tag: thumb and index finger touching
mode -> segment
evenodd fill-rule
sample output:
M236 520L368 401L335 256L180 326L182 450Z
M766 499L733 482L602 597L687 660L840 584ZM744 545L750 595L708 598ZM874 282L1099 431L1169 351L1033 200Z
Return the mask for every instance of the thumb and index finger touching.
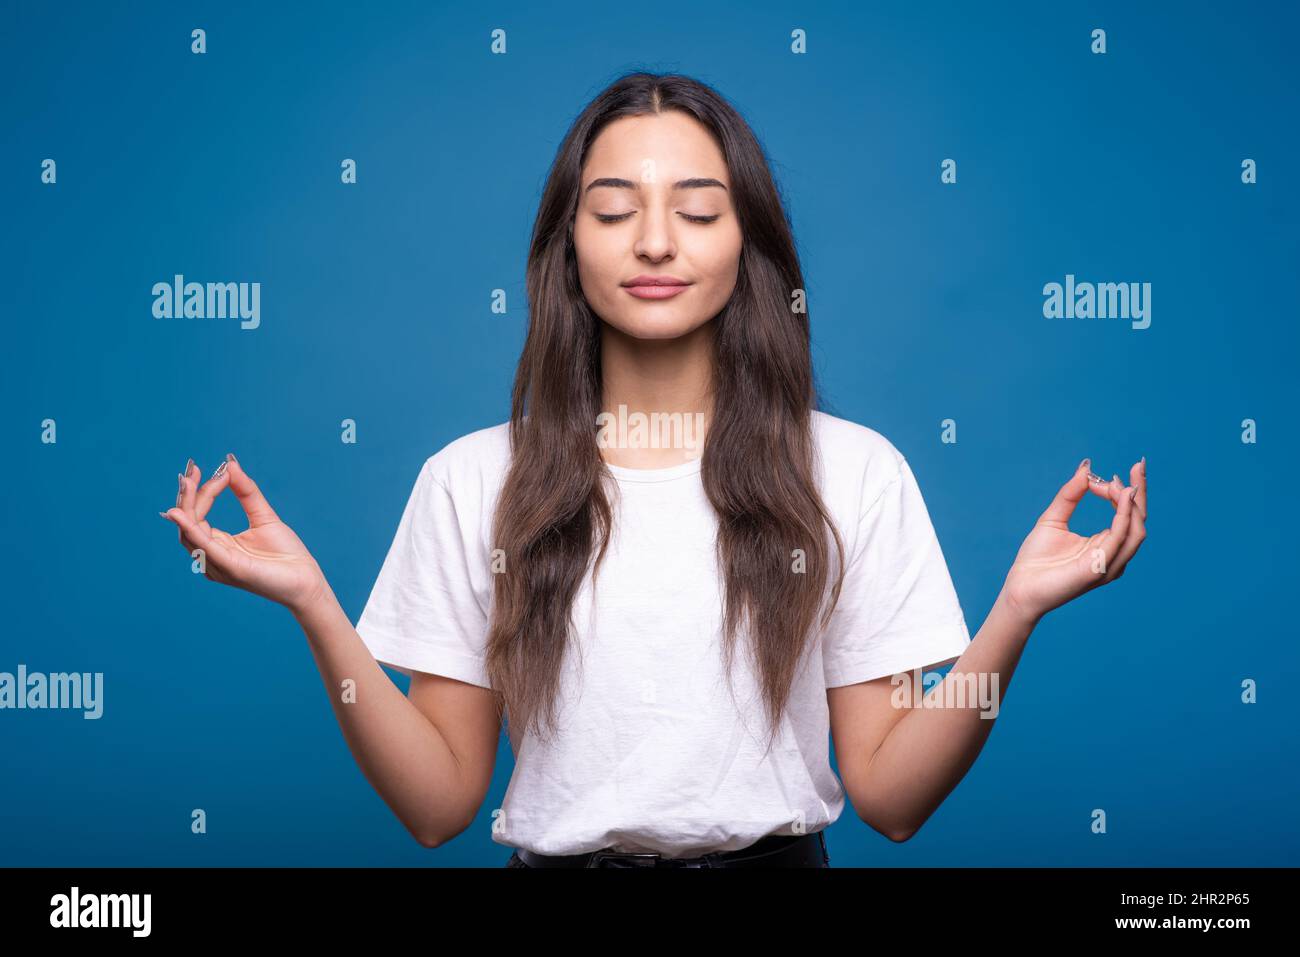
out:
M245 472L232 454L228 454L227 458L218 469L223 474L214 476L220 484L214 487L213 498L228 484L246 514L251 528L276 522L280 520L253 479Z
M214 501L228 485L244 510L250 528L280 521L279 517L271 507L254 480L246 473L231 453L207 481L200 486L198 482L199 471L196 465L189 465L189 473L181 476L181 488L176 506L159 514L179 525L183 541L188 538L190 543L210 550L226 548L218 541L206 520L206 515Z
M1116 509L1110 527L1103 533L1098 544L1105 567L1109 568L1118 557L1131 528L1131 517L1139 506L1135 500L1138 494L1145 491L1143 483L1127 488L1115 477L1108 483L1090 471L1090 459L1083 459L1072 478L1063 485L1039 521L1048 521L1066 528L1075 508L1089 490L1110 501ZM1138 466L1134 466L1134 474L1138 475Z
M1079 502L1090 492L1110 502L1118 514L1131 493L1117 477L1108 482L1091 472L1090 459L1085 458L1076 469L1074 475L1060 489L1048 507L1041 515L1039 521L1048 521L1067 526ZM1145 473L1145 459L1132 467L1132 478L1133 503L1145 519L1146 502Z

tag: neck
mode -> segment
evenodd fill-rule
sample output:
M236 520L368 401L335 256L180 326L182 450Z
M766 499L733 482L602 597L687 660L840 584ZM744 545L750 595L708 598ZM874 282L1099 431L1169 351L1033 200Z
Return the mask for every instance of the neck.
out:
M712 413L712 384L714 324L711 320L685 336L669 339L648 340L635 338L602 323L602 411L612 416L614 424L606 431L611 441L601 452L606 462L634 469L665 468L698 458L703 453L703 437ZM638 412L647 417L644 430L628 429L626 445L619 442L617 422L630 419ZM673 419L653 419L655 413ZM652 442L651 434L660 435L660 441Z

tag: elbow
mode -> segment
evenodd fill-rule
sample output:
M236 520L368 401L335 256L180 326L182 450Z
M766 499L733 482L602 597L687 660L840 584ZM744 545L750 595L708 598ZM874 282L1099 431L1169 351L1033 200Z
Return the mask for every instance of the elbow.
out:
M420 832L413 832L413 836L422 847L430 849L438 847L445 842L445 839L437 836L427 835Z
M445 832L412 831L413 836L422 847L430 849L436 848L446 843L461 833L461 829L449 834Z
M903 843L912 838L919 831L919 826L904 825L894 822L888 823L871 819L867 816L860 815L864 823L894 843Z
M443 832L431 830L425 824L407 823L406 827L408 831L421 847L432 849L445 843L450 838Z
M881 832L890 840L895 843L902 843L910 839L917 831L910 829L891 829Z
M411 833L422 847L431 849L436 848L458 836L470 827L472 821L466 820L455 825L450 832L445 830L433 831L411 828Z
M910 839L919 830L920 824L913 826L901 820L899 814L893 812L881 801L858 789L851 789L846 780L846 796L860 820L873 830L895 843L902 843Z

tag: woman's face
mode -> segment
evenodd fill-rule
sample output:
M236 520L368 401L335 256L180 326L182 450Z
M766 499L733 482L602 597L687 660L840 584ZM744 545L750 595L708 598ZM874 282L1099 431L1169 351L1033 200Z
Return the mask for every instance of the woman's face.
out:
M579 201L574 226L574 242L581 288L590 306L602 320L627 335L641 339L668 339L687 335L720 313L736 285L742 239L730 193L731 185L722 153L704 126L682 112L671 110L661 114L622 118L609 124L591 144L581 177ZM639 277L671 278L684 284L662 290L675 294L657 297L632 283Z

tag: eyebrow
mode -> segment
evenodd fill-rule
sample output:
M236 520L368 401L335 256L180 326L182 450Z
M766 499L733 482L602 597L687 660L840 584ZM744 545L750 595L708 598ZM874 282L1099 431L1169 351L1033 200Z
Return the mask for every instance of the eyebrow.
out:
M707 187L719 187L726 190L726 186L717 179L706 177L695 177L677 181L672 186L672 190ZM593 180L585 189L584 194L597 187L610 187L635 190L640 187L631 181L626 179L614 177L602 177Z

